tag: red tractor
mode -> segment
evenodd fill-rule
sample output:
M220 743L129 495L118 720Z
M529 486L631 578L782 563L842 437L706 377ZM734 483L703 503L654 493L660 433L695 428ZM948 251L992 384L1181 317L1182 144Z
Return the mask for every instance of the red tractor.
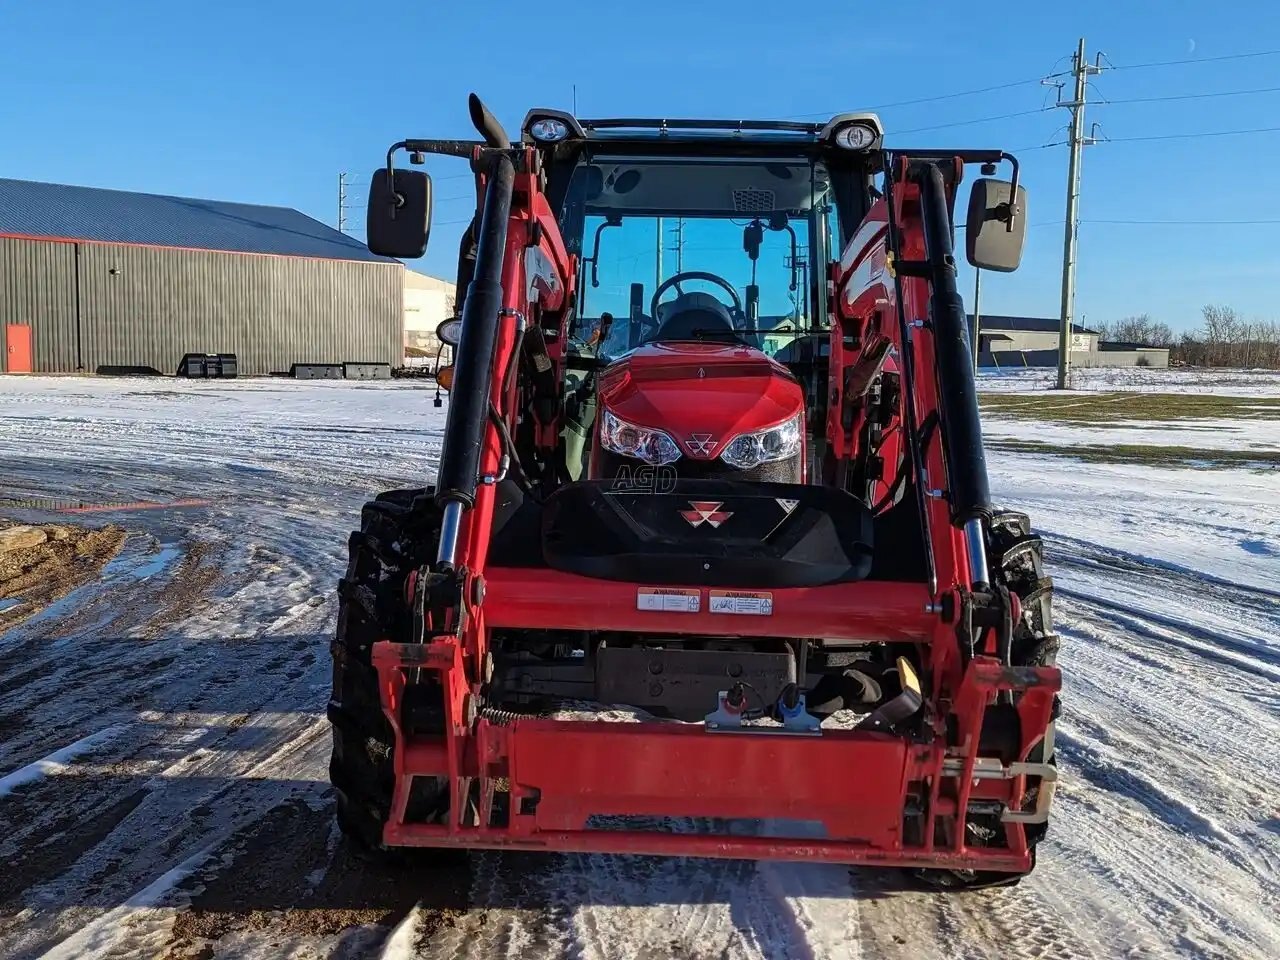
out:
M1056 785L1052 735L1060 680L1040 545L1025 517L990 505L967 320L956 286L953 209L964 166L1011 164L1013 180L977 179L965 215L967 257L977 267L1008 272L1018 266L1027 216L1015 158L997 150L887 150L874 114L840 114L827 123L637 119L581 120L560 111L532 110L515 145L474 96L470 108L481 142L412 140L396 143L372 178L367 240L374 253L410 258L424 254L432 213L429 176L393 165L396 151L463 157L476 175L477 213L461 244L458 315L440 329L456 360L438 378L451 397L435 486L384 493L365 506L341 588L330 715L335 735L331 771L342 829L364 848L447 847L791 859L906 867L951 886L1006 882L1032 870ZM598 722L582 703L628 706L637 722Z

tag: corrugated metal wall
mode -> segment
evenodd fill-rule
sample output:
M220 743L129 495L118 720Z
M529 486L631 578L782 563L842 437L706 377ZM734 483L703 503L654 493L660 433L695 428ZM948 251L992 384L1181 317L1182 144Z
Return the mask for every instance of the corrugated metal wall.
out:
M241 376L287 371L292 363L356 361L402 363L404 267L394 264L233 254L139 246L0 239L0 322L31 322L36 372L76 371L76 283L78 250L80 344L82 368L90 372L104 366L151 367L164 374L174 374L184 352L236 353Z
M12 323L32 325L33 366L38 371L74 372L77 367L75 298L75 269L76 245L67 243L6 239L0 238L0 370L6 370L3 326Z
M375 361L398 365L402 362L403 270L402 265L247 255L103 244L81 245L80 282L84 363L87 369L116 365L148 365L164 373L174 373L184 352L236 353L241 375L257 375L286 370L295 362Z

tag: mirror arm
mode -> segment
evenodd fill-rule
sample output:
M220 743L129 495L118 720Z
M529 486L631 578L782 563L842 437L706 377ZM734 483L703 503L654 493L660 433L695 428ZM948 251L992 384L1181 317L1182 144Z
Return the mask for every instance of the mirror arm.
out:
M396 151L403 149L412 154L420 154L429 153L439 155L466 158L472 158L476 149L485 145L474 141L408 139L396 142L389 147L386 156L386 172L388 184L394 184L394 158ZM397 211L404 205L404 197L393 190L391 194L393 201L391 207L391 218L395 219ZM419 158L411 161L420 162Z
M600 241L603 229L608 225L607 221L598 225L594 234L592 255L588 259L591 264L591 279L592 287L595 288L599 287L597 269Z
M1012 167L1012 174L1010 190L1010 201L1007 205L1008 211L1004 218L1006 225L1006 232L1013 233L1015 220L1019 213L1016 201L1018 193L1020 170L1019 162L1016 157L1008 153L1000 152L1001 159L1008 161Z

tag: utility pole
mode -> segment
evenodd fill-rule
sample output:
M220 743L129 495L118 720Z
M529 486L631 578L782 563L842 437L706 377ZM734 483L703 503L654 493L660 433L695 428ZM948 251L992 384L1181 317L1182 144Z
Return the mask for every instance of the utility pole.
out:
M971 335L971 345L974 373L976 377L979 367L980 339L980 302L981 280L981 268L975 268L975 288L973 306L973 319Z
M806 320L810 319L809 300L809 263L806 255L798 254L793 258L789 253L784 258L784 267L802 273L801 287L797 293L792 293L793 313L793 319L797 324L802 317Z
M678 217L673 232L675 237L674 246L674 251L676 255L676 274L683 272L683 248L684 240L683 235L684 221L684 217Z
M346 196L346 181L348 174L345 172L340 172L338 176L338 204L337 227L339 232L345 233L346 225L346 213L347 209Z
M1084 135L1085 112L1088 76L1102 72L1100 63L1095 66L1087 63L1085 57L1085 39L1081 37L1073 62L1073 74L1075 79L1074 96L1070 102L1059 101L1058 105L1069 108L1072 114L1069 139L1069 158L1060 321L1059 356L1057 388L1064 390L1070 388L1070 352L1075 294L1079 195L1081 175L1082 147L1096 141Z
M664 219L660 215L656 220L656 269L655 290L663 281L663 258L664 236Z

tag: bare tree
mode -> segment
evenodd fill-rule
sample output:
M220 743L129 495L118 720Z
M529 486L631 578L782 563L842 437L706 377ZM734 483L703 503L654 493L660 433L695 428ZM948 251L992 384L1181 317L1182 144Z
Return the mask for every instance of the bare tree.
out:
M1208 305L1202 309L1203 326L1200 330L1184 333L1172 355L1177 359L1193 365L1276 368L1280 367L1280 323L1274 320L1260 320L1246 321L1232 307Z
M1225 306L1207 305L1202 308L1203 328L1203 337L1206 349L1206 364L1213 366L1230 365L1234 346L1241 337L1240 320L1234 308Z
M1147 313L1127 317L1121 320L1102 324L1100 331L1103 341L1134 343L1155 347L1170 347L1175 341L1173 332L1167 324L1156 321Z

